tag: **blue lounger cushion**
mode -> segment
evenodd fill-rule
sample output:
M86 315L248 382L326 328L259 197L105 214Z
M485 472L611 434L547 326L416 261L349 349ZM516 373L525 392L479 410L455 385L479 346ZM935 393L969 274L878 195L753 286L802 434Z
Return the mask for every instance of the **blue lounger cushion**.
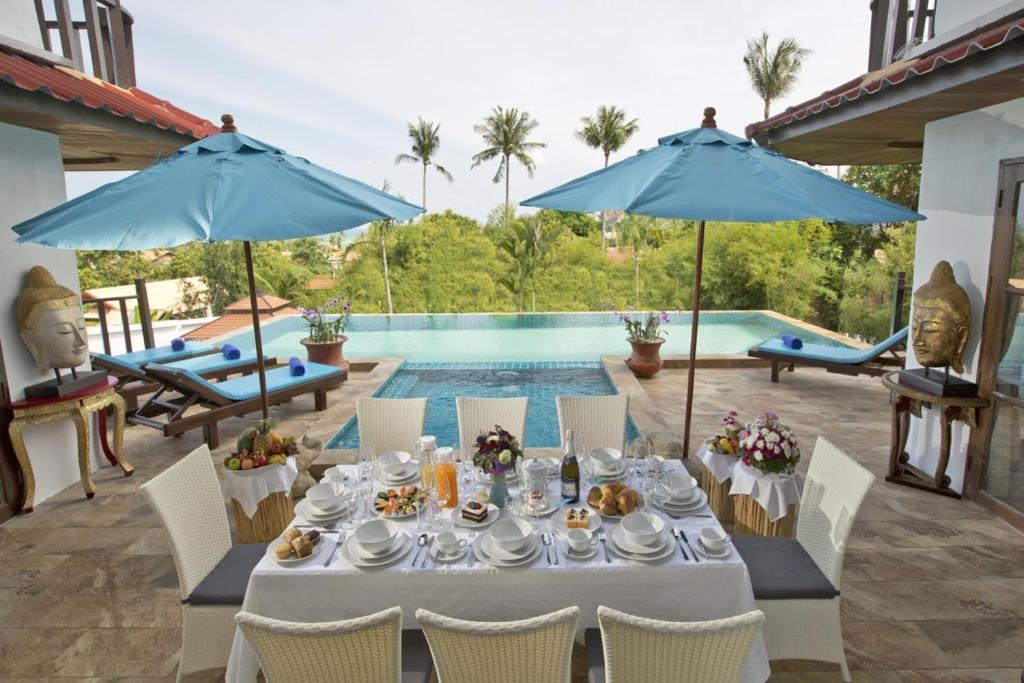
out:
M149 363L163 363L185 358L198 354L214 351L214 347L210 345L192 342L186 342L184 350L174 352L169 345L150 349L145 349L116 355L94 354L105 359L114 359L114 364L125 364L137 370Z
M161 367L190 378L195 382L203 385L210 391L233 401L241 401L257 398L260 394L259 377L257 373L247 376L229 379L218 383L210 382L192 371L160 365ZM306 363L306 376L292 377L288 365L266 370L267 389L268 393L343 373L338 367L314 363Z
M197 374L214 373L230 370L237 367L255 364L257 358L254 352L242 351L236 360L229 360L222 354L217 353L203 355L166 363L159 363L163 367L177 368L190 371Z
M906 340L908 333L907 327L899 331L877 345L864 349L831 346L824 344L805 343L801 349L797 350L786 346L781 339L774 339L757 346L755 350L772 353L776 355L790 357L796 360L804 359L853 365L863 364L880 356L900 343Z
M126 374L133 376L140 372L141 368L137 365L123 361L119 357L96 352L89 354L93 358L103 361L107 366L119 368Z

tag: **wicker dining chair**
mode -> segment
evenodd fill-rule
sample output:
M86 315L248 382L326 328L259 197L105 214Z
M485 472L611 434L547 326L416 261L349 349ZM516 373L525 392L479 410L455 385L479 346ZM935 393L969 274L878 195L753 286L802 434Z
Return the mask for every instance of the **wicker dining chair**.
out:
M570 607L548 614L518 621L496 622L467 621L444 616L421 609L416 611L416 618L428 641L433 658L438 683L522 683L566 683L570 682L572 646L579 615L578 607Z
M460 445L464 447L471 447L480 433L492 430L499 425L517 438L521 446L525 447L525 434L529 397L500 398L456 397L456 405L458 421Z
M764 633L769 659L805 659L838 663L844 682L851 680L845 656L840 623L840 584L846 544L861 503L875 479L874 475L827 440L819 436L817 441L804 484L794 538L767 538L756 536L733 536L734 545L748 566L757 607L765 613L768 627Z
M600 605L597 612L601 630L588 629L586 635L589 683L630 683L638 680L647 683L736 683L742 679L745 662L753 641L761 629L765 616L756 610L737 616L708 621L690 622L674 622L634 616Z
M233 617L240 609L251 572L266 552L266 543L232 545L228 516L210 451L204 444L157 476L141 486L142 492L167 533L177 572L183 612L182 644L177 676L179 681L188 673L226 666L235 631Z
M360 445L373 446L377 453L393 451L411 452L416 441L424 432L427 398L394 399L390 398L359 398L357 402L357 417Z
M564 436L567 430L573 430L576 438L583 441L588 448L609 447L619 449L621 453L625 454L629 400L629 395L610 395L608 396L556 396L556 402L561 440L564 447Z
M421 631L402 631L402 607L394 607L363 617L322 623L300 623L277 620L246 612L239 612L234 619L255 652L267 683L289 683L296 680L305 683L429 683L432 669L429 650Z

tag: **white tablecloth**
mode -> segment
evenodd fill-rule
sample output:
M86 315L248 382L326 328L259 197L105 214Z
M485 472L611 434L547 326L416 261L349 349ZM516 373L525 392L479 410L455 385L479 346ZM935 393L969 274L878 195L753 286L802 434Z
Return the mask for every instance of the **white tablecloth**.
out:
M708 469L719 484L724 482L732 477L733 470L739 461L738 457L734 455L729 455L716 452L709 449L706 442L703 442L697 452L697 456Z
M239 474L234 471L224 468L224 476L221 488L226 499L233 499L239 502L245 515L250 518L257 512L258 504L272 493L289 492L298 474L297 466L294 457L289 457L285 466L264 467L257 470L249 470Z
M731 495L746 494L754 498L768 514L770 521L776 521L787 514L790 505L799 505L800 497L799 474L788 475L766 474L741 462L737 462L732 474Z
M265 556L250 578L243 609L274 618L304 622L325 621L363 616L398 604L404 608L404 626L415 628L415 610L420 607L459 618L489 621L532 617L575 604L581 609L580 630L597 627L596 607L603 605L647 617L682 621L714 619L744 613L756 608L745 564L735 552L724 561L685 561L677 548L671 558L660 564L650 566L613 557L609 565L600 550L595 558L586 562L567 561L561 554L558 566L548 566L544 553L528 568L498 570L477 560L470 567L464 558L456 563L409 569L410 556L396 566L372 570L355 569L339 554L328 569L317 563L285 568ZM258 670L257 659L240 631L236 633L225 680L255 682ZM759 636L748 657L743 681L761 683L771 674L763 641ZM709 521L697 517L666 521L685 530L692 544ZM402 522L413 530L416 521Z

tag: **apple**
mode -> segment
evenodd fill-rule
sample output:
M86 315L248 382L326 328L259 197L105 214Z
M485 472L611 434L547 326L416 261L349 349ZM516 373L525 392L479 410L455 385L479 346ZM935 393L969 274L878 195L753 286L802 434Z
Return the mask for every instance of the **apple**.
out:
M254 461L250 458L246 458L246 459L241 460L240 470L250 470L254 468Z
M270 457L268 462L271 464L281 465L286 464L287 460L286 456L282 454L275 454Z
M237 470L241 469L241 461L238 457L233 457L228 459L226 466L231 470Z
M264 467L268 464L268 460L266 456L258 455L253 458L253 467L256 468Z

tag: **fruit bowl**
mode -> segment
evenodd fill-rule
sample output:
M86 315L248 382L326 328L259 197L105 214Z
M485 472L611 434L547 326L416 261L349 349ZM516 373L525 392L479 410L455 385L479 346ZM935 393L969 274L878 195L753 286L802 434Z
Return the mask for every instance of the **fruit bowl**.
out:
M294 437L280 435L272 430L273 423L269 420L260 420L244 431L237 441L236 451L224 459L224 467L240 475L247 475L271 467L279 467L286 464L288 456L298 453L298 446Z

